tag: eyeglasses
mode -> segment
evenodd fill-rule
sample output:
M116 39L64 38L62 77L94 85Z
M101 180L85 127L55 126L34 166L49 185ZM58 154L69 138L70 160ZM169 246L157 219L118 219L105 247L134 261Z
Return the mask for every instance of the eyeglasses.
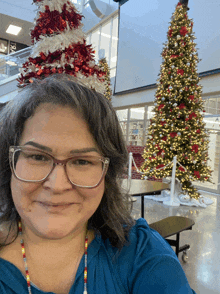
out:
M109 158L98 156L86 155L74 156L70 158L64 160L60 160L56 159L51 155L45 152L36 149L23 146L11 146L9 149L9 160L11 169L15 177L20 180L26 182L40 182L46 180L47 178L52 172L57 165L63 165L67 176L70 182L74 185L79 187L88 188L93 188L99 185L106 173L110 162Z

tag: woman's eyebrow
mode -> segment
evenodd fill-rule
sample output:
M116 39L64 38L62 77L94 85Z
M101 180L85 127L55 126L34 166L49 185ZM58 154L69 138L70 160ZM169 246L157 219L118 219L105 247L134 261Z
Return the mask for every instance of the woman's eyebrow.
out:
M98 149L94 147L92 147L88 148L76 149L70 151L71 154L82 153L93 152L97 152L98 154ZM52 149L48 147L32 141L29 141L24 144L25 145L30 145L45 151L52 152Z

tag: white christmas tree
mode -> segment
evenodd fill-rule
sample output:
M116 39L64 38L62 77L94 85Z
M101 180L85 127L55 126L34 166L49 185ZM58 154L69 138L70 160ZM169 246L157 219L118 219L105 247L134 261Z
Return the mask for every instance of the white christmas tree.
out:
M33 82L33 79L42 79L52 74L57 73L61 74L64 73L75 77L79 80L86 86L96 90L96 91L104 94L106 89L105 80L106 73L95 63L94 51L91 45L87 45L85 35L82 29L83 25L81 21L83 16L76 9L72 2L65 0L34 0L33 2L38 5L37 14L35 20L35 27L31 30L31 34L33 49L31 54L27 61L23 64L19 79L19 87L23 87Z

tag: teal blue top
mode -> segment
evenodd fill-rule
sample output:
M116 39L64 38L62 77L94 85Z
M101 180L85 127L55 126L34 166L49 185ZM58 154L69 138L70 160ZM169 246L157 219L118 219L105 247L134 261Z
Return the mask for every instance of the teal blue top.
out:
M149 227L145 219L138 219L135 226L131 230L129 238L130 244L124 246L119 254L117 254L117 249L111 246L109 240L104 241L99 234L95 238L88 247L88 287L87 285L88 294L169 294L196 294L190 287L184 272L175 253L168 243L154 230ZM0 294L28 294L26 279L17 267L5 260L0 258ZM83 294L84 287L83 282L84 260L84 255L78 269L74 283L69 294ZM32 284L32 294L52 294L52 292L46 292L42 291Z

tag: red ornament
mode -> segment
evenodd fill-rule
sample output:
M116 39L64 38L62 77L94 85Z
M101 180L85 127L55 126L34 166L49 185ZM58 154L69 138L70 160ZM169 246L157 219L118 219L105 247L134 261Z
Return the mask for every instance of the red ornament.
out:
M194 95L191 95L187 98L193 101L194 97Z
M180 34L183 36L185 36L188 32L188 31L185 26L182 26L180 30Z
M193 152L198 153L199 146L196 144L195 143L192 147L192 151L195 151Z
M200 178L200 174L199 171L194 171L194 175L198 178Z
M190 118L186 118L185 121L188 121L189 119Z
M170 134L170 138L171 137L173 138L177 136L177 133L175 132L171 132Z
M181 103L179 106L179 108L180 110L185 108L186 107L184 103Z
M189 117L190 121L194 116L196 119L197 116L194 112L190 114L189 113Z
M178 55L174 55L174 54L169 57L171 58L176 58L180 56Z
M168 34L171 38L172 36L173 30L171 28L168 32Z
M177 74L179 74L183 76L184 72L184 70L182 69L178 69L177 72Z
M161 140L166 141L167 140L167 136L165 136L161 138Z
M195 132L199 134L200 132L201 134L201 130L199 129Z
M159 157L163 152L164 154L164 150L161 149L157 154Z
M159 108L158 106L158 111L166 105L164 104L160 104Z

